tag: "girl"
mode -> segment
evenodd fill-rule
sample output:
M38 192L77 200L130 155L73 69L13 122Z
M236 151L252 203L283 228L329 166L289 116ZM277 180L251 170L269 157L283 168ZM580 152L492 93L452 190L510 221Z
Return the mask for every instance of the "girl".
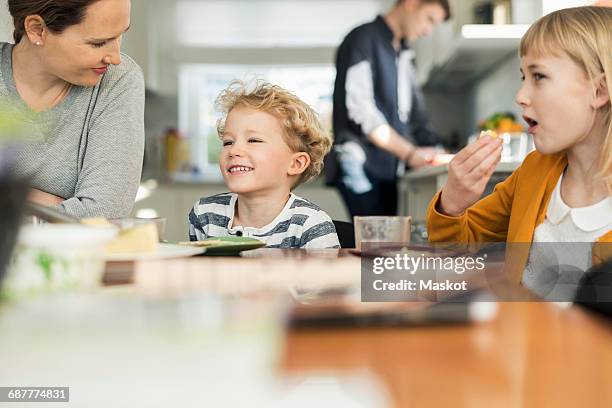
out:
M516 97L535 142L536 149L508 179L498 185L492 194L478 201L501 156L501 142L486 136L459 152L450 164L448 182L429 205L427 221L430 240L436 242L489 242L502 241L518 243L547 242L595 242L592 255L595 262L602 259L612 239L612 133L610 97L612 90L612 8L580 7L557 11L538 20L525 35L520 43L523 83ZM530 256L527 251L520 251L509 260L512 280L533 288L536 268L525 268ZM590 266L591 253L580 266L583 271Z

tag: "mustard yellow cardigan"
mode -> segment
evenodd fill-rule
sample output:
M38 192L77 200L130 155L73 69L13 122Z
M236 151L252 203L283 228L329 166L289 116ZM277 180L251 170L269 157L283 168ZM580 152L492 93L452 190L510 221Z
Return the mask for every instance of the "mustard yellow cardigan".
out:
M427 226L430 242L459 242L463 243L488 242L531 243L535 228L544 221L547 211L549 200L561 174L567 165L567 158L565 154L544 155L536 151L528 155L519 168L503 182L497 184L493 192L470 207L463 215L456 217L447 216L437 211L441 193L439 191L429 205L427 212ZM593 248L593 264L612 257L611 245L597 245L597 243L612 243L612 230L598 238ZM528 251L523 251L506 260L512 264L508 271L512 281L519 282L528 259Z

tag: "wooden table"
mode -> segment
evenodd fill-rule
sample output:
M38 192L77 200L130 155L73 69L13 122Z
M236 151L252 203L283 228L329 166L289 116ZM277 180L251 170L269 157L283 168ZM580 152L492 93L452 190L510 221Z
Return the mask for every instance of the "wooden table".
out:
M576 306L563 311L551 303L501 303L499 317L493 323L465 326L418 327L340 330L303 330L289 333L283 358L283 370L287 373L305 375L323 370L344 372L360 369L369 369L382 379L396 407L612 407L612 327L610 322L588 313Z
M422 406L517 407L559 407L612 407L612 321L593 314L576 306L565 309L550 303L526 302L500 303L499 316L493 322L469 325L417 327L335 329L303 329L288 331L281 366L285 375L311 376L322 371L344 373L368 369L382 380L394 405L398 407ZM306 284L346 284L359 279L359 259L354 257L304 256L304 252L293 252L291 256L267 256L260 258L194 258L187 260L141 263L136 269L135 284L147 291L171 291L179 293L201 289L228 292L256 289L278 288L295 283ZM246 286L238 287L231 282L243 282Z

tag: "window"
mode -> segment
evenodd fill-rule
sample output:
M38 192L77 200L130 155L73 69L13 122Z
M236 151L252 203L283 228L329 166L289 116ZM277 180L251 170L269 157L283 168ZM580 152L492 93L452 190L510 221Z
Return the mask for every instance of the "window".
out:
M235 78L248 82L263 79L280 86L292 92L314 108L327 128L331 129L333 83L335 78L335 67L331 64L285 65L248 65L186 64L180 67L179 76L179 127L189 138L191 149L191 158L194 171L202 180L221 180L218 163L221 146L216 130L216 122L220 115L215 110L214 102L218 94Z

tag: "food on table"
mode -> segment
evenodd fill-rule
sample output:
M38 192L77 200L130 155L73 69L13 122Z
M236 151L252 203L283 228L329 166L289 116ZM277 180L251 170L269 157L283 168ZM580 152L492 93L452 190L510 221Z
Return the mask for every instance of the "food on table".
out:
M211 237L203 240L197 241L182 241L177 244L195 247L208 247L220 245L253 244L260 244L264 245L263 241L254 238L246 237L221 237L219 238Z
M90 218L85 218L81 219L81 223L86 225L100 227L111 227L114 225L105 218L103 217L88 217Z
M110 254L139 253L152 253L156 251L159 245L157 229L153 223L144 223L125 230L120 231L119 236L109 243L106 247L106 252Z
M154 223L142 223L126 229L122 229L117 237L106 246L106 254L148 253L152 253L157 251L159 245L157 228ZM84 224L97 227L105 227L114 225L104 218L87 218L80 221Z
M242 251L260 248L265 246L265 242L251 237L233 236L227 236L225 237L211 237L198 241L187 241L179 242L179 245L183 245L192 247L203 248L208 255L235 255Z
M208 240L196 241L182 241L177 244L182 245L196 247L207 247L217 245L221 245L225 243L224 241L213 239L206 239Z

